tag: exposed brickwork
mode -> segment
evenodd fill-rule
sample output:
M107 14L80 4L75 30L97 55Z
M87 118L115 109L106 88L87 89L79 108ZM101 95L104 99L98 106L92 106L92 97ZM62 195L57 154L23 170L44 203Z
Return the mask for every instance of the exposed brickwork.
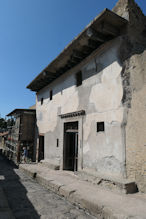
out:
M123 79L123 87L124 91L123 100L123 105L125 106L126 140L126 161L127 177L135 180L138 185L139 190L146 193L146 100L145 96L146 92L146 66L145 62L146 58L146 18L143 14L141 10L136 3L132 0L119 0L115 7L113 11L123 17L129 20L129 23L127 29L127 34L123 38L123 44L120 53L121 62L123 63L123 70L121 75Z
M132 96L131 107L129 110L128 115L128 119L126 129L126 144L127 164L127 171L128 177L133 178L135 178L138 184L140 190L146 192L146 124L146 101L145 97L146 91L146 65L143 60L146 60L146 50L143 54L139 55L135 55L130 59L130 63L131 80L130 78L132 92Z

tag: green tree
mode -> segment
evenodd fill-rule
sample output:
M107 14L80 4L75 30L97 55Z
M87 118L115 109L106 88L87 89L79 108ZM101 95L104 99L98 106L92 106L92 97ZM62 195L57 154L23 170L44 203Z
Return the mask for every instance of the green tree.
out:
M7 123L5 119L1 118L0 119L0 129L7 129Z
M15 123L13 118L9 119L7 121L7 127L13 126L14 124Z

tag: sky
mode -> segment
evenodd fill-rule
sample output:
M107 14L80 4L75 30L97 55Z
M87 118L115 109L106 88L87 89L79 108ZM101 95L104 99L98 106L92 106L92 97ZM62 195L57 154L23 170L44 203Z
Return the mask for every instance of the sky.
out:
M112 9L118 0L0 0L0 116L3 117L16 108L27 108L30 106L35 104L35 93L25 88L67 45L76 36L105 8ZM146 0L136 0L136 1L146 15Z

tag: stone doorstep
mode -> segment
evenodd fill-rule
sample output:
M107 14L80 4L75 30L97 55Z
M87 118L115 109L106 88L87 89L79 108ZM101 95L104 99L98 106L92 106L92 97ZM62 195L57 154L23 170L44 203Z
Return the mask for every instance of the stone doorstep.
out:
M104 187L113 191L121 192L125 194L132 194L138 192L138 189L136 183L127 179L116 178L114 179L106 176L102 176L95 174L97 175L93 175L85 171L81 171L77 172L77 176L78 175L80 179L87 181L99 186Z
M47 162L43 161L45 162L41 161L40 164L50 169L55 170L59 170L60 169L60 165L55 164L50 162Z

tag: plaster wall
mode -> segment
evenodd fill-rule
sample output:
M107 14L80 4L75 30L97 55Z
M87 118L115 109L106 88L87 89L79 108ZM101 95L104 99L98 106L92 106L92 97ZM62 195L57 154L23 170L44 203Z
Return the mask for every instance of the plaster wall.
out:
M124 109L121 103L123 92L121 73L122 67L119 58L119 52L120 40L118 39L114 40L109 44L93 56L86 60L86 63L80 65L73 71L68 72L56 80L47 87L41 90L37 95L36 104L37 122L39 133L45 133L45 161L46 160L62 165L63 151L63 125L65 121L79 121L79 168L90 169L94 170L99 173L123 177L125 172L125 131L123 123L124 119ZM86 115L79 118L78 117L62 120L58 115L72 112L85 109ZM75 74L81 70L83 79L81 86L77 87ZM105 123L105 132L97 132L96 127L98 122L102 121ZM49 95L50 90L53 90L53 98L50 102ZM56 147L56 140L59 139L59 147ZM45 98L43 103L41 106L41 98Z

